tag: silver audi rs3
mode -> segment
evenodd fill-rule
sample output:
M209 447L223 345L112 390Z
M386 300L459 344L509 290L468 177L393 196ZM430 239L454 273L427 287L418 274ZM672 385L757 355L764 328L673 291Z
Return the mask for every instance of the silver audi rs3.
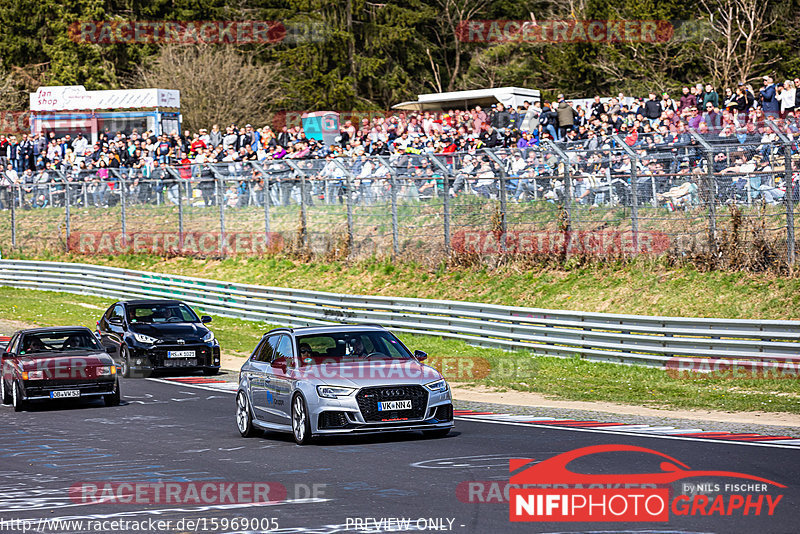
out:
M401 341L383 327L355 325L275 329L265 334L240 371L236 405L236 424L242 436L247 437L264 430L292 432L297 444L307 444L313 437L335 434L365 433L420 430L429 437L444 437L453 426L453 408L449 385L437 370L422 363L428 356L422 351L410 352Z

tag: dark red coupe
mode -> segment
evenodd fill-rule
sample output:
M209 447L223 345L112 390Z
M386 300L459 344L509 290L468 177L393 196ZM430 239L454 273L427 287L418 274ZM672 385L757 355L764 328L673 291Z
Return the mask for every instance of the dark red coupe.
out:
M100 344L92 331L84 327L52 327L20 330L11 337L0 360L0 393L3 405L12 403L16 412L25 409L30 402L42 400L77 399L102 397L107 407L120 404L120 391L116 365Z

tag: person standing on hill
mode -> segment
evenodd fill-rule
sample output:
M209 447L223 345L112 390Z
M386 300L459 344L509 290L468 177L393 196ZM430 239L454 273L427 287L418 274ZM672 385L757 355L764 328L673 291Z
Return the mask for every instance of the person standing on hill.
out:
M18 183L19 179L18 174L11 163L8 163L5 171L0 176L0 209L9 209L14 201L14 191L13 187Z
M697 105L697 100L695 95L691 93L689 87L683 87L681 96L678 108L678 112L681 113L686 109L690 109Z
M211 132L207 133L209 138L208 145L209 147L214 148L222 144L222 139L223 137L218 124L213 124Z
M559 130L559 139L563 139L569 131L574 129L575 111L566 101L563 94L559 94L558 99L557 114Z
M706 84L705 88L705 92L703 96L702 103L702 109L706 109L709 102L711 102L714 108L719 108L719 97L717 93L713 88L711 84Z
M769 118L777 118L780 110L780 103L777 97L777 93L775 85L771 76L764 76L763 81L764 87L760 90L761 106L765 116Z
M656 126L663 110L661 103L657 99L655 93L650 93L648 99L644 105L644 115L650 122L652 127Z
M785 118L787 113L795 110L796 104L796 89L794 83L790 80L786 80L783 85L777 83L777 93L776 98L780 103L780 114L781 118Z
M553 140L559 140L558 131L558 117L555 109L555 103L552 104L545 102L543 110L540 116L540 124L545 132L551 136Z

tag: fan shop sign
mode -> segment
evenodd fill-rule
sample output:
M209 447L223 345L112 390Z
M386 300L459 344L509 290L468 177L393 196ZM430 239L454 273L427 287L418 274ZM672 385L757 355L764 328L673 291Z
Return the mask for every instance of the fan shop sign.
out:
M219 232L185 232L181 234L176 232L133 233L111 232L81 232L71 234L68 242L69 250L74 253L89 255L152 254L159 255L202 256L237 255L259 255L278 252L283 249L284 243L282 236L278 233L250 232L225 233L223 237Z
M558 254L574 255L583 254L589 255L646 254L658 255L669 249L669 236L663 232L643 231L635 235L629 231L624 232L611 230L599 231L574 231L560 232L538 231L518 231L498 232L474 230L461 230L453 236L451 243L454 250L461 253L484 254Z

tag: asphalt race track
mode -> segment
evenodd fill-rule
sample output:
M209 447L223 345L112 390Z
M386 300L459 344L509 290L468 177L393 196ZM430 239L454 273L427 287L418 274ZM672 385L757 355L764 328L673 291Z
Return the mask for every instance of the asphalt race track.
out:
M442 440L425 439L419 434L396 434L329 439L304 447L296 446L288 434L270 434L246 439L239 436L234 419L234 395L230 392L160 380L123 380L123 405L108 408L97 402L62 405L39 405L18 414L8 405L0 410L0 532L268 532L298 533L441 531L472 533L511 532L796 533L800 501L800 447L774 444L730 443L662 436L648 437L597 431L544 428L499 422L457 419L455 431ZM732 471L763 477L788 486L784 489L771 488L768 493L784 495L769 517L764 506L760 515L735 513L730 516L670 515L668 522L594 523L557 522L510 523L508 502L498 502L498 491L509 479L509 458L545 459L581 447L603 444L627 444L649 448L676 458L696 470ZM142 502L84 503L70 487L112 482L151 483L168 481L192 484L270 482L286 490L278 500L254 504ZM659 468L646 454L610 453L599 463L586 462L587 473L644 473ZM674 491L692 493L676 481ZM742 480L715 478L718 484ZM137 522L134 527L113 521Z

